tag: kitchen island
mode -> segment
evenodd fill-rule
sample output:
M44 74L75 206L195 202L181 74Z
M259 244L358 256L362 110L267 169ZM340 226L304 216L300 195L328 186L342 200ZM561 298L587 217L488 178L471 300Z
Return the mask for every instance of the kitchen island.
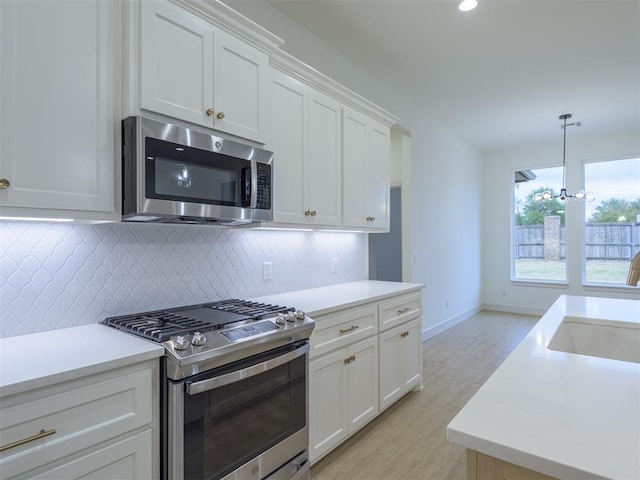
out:
M640 327L640 301L562 295L551 307L520 344L451 422L447 428L447 439L468 449L467 462L468 478L495 478L489 471L500 472L500 478L555 478L571 480L603 479L636 480L640 478L640 372L638 335ZM573 345L560 333L568 324L594 332L595 341L588 345L588 335L577 336ZM620 331L628 341L627 360L604 358L620 355L619 341L614 335ZM601 348L600 352L571 353L585 348ZM505 472L510 469L511 477Z

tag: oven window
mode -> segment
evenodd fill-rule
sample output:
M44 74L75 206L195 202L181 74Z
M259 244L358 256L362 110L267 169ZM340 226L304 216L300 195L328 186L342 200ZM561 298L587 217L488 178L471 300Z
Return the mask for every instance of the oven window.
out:
M184 418L184 477L191 479L217 479L224 476L304 427L306 423L306 354L283 365L237 382L194 395L185 395Z

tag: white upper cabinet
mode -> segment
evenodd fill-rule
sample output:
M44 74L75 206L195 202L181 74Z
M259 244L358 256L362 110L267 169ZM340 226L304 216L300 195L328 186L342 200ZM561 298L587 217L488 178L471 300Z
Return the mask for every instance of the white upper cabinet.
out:
M269 146L274 152L274 221L279 223L330 226L340 226L341 189L341 107L340 103L279 71L272 71L273 86L272 142Z
M268 101L269 77L268 55L221 31L217 31L214 40L214 107L213 124L214 128L231 134L250 139L262 143L266 142L266 127L269 102Z
M117 220L115 197L117 165L120 138L118 133L119 111L115 109L119 78L121 3L105 0L39 2L12 0L1 0L0 5L0 170L0 178L4 179L0 193L0 215L52 218L60 217L87 220Z
M140 59L140 108L163 114L261 143L266 141L266 127L269 103L268 99L269 79L268 55L251 45L236 38L196 15L170 2L141 1Z
M309 153L308 172L306 179L308 194L308 207L305 212L309 211L310 223L331 226L339 226L341 222L341 206L342 202L341 181L341 104L334 99L318 92L312 92L310 97L309 118Z
M140 70L140 103L143 108L202 125L213 126L213 116L207 116L207 110L213 106L213 58L214 32L212 26L181 8L168 2L155 2L143 1L141 5Z
M358 228L388 230L389 226L390 153L390 131L388 127L352 109L344 107L343 115L343 226Z
M306 167L308 143L308 108L309 88L300 82L278 71L272 71L273 84L272 88L273 102L271 142L268 147L274 151L273 187L274 222L297 224L307 223L307 219L304 214L306 206L306 198L305 179L307 175Z

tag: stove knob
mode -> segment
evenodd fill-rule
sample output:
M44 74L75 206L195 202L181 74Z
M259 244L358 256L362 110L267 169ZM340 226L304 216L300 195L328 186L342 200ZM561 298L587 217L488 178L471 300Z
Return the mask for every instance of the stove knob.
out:
M185 350L187 349L189 345L189 341L183 336L179 335L174 338L174 346L175 350Z
M205 344L206 342L206 337L200 332L194 332L191 342L193 346L201 346Z
M286 321L290 322L294 322L296 319L296 317L294 313L287 313L286 316Z
M305 317L305 312L300 310L297 310L295 316L297 321L303 321Z
M284 325L285 323L285 314L281 313L279 313L277 317L276 322L277 324Z

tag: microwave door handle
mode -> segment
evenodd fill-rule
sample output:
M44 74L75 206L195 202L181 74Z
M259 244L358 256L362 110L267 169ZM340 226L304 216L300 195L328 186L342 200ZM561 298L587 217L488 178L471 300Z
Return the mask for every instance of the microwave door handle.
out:
M270 370L287 363L294 359L306 354L309 350L309 345L305 344L304 346L280 356L255 365L250 366L244 369L209 379L186 384L186 393L190 395L194 395L242 380Z
M250 189L250 208L256 208L257 204L258 177L257 168L258 170L258 165L255 160L251 160L251 179L249 187Z

